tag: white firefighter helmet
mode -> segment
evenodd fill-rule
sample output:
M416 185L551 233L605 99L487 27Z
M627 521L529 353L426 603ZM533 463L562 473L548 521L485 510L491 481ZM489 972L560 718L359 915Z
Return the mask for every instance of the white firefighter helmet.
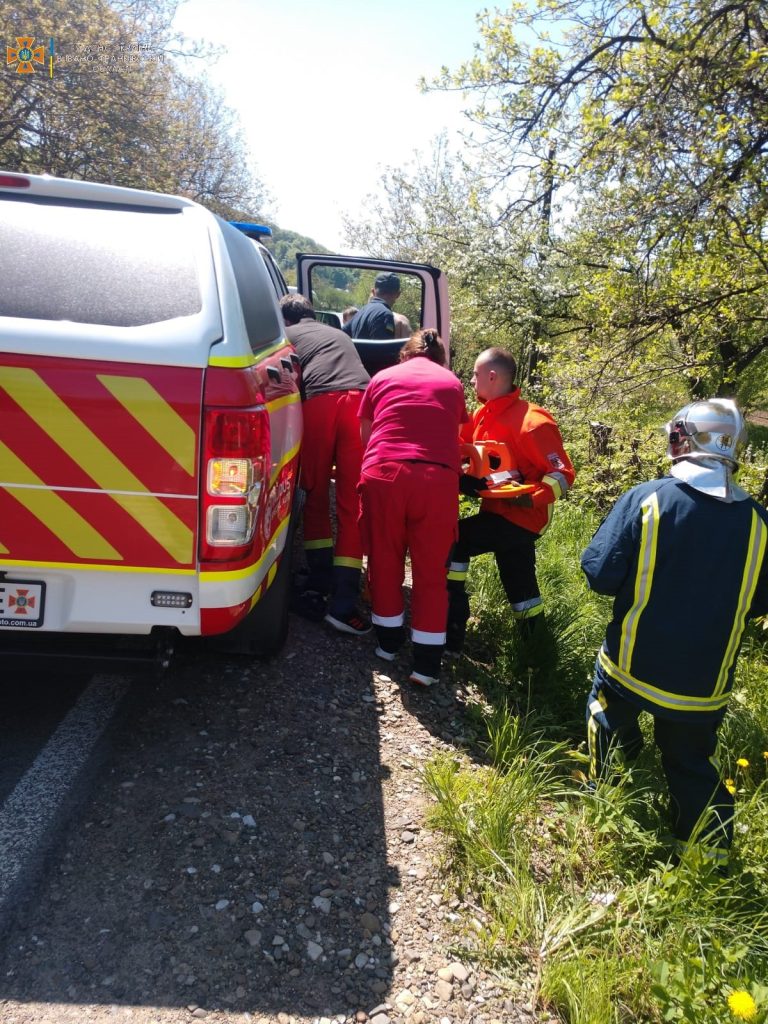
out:
M733 399L714 398L691 403L680 410L665 426L669 441L667 456L673 460L684 458L699 459L713 459L737 465L746 441L746 428L744 418Z

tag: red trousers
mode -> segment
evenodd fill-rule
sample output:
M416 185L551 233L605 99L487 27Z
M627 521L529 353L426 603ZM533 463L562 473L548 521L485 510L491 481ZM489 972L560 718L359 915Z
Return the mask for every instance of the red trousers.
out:
M360 476L362 449L358 413L362 391L325 392L303 402L304 432L302 445L301 486L307 491L304 511L304 544L308 548L334 547L334 564L360 569L362 561L362 546L359 532L357 486ZM329 490L334 464L336 468L336 503L337 529L335 546L331 527Z
M364 549L368 557L368 579L372 602L373 624L383 626L399 626L404 622L403 587L406 552L410 553L412 572L411 621L413 642L424 644L444 644L448 604L446 569L451 549L457 536L458 506L457 473L445 467L429 463L392 461L368 468L360 481L361 511L361 530Z

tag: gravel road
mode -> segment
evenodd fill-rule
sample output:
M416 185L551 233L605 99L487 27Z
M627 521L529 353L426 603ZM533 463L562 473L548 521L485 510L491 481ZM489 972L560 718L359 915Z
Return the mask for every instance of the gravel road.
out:
M373 654L374 638L344 638L295 618L283 655L266 665L207 655L187 656L159 686L138 689L90 800L72 823L37 895L5 942L0 1009L2 1024L123 1021L157 1024L204 1019L216 1023L325 1021L505 1024L532 1020L497 980L462 957L463 935L476 913L455 900L439 870L442 838L423 827L427 801L419 771L435 751L463 746L462 693L449 681L428 692L405 683L407 664L382 667Z

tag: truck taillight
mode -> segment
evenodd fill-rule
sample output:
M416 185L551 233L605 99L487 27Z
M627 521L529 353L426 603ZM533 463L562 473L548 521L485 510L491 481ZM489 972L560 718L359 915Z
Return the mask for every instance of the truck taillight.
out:
M203 499L201 513L201 560L233 560L247 553L256 529L261 495L269 470L270 437L268 416L263 405L246 409L206 408L204 426Z

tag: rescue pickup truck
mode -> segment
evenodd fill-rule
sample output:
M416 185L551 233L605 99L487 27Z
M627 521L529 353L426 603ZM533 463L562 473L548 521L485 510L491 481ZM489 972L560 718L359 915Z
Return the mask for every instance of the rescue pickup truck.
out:
M278 303L288 286L252 224L232 225L188 199L94 183L0 171L0 657L157 658L166 665L176 636L213 637L224 650L267 656L281 648L287 632L302 423L298 358L286 338ZM408 275L420 309L420 325L436 327L449 339L447 294L443 274L428 266L348 257L302 254L296 259L299 289L313 297L313 273L341 266L371 274L384 269Z
M175 635L227 635L234 649L267 655L282 645L288 622L291 526L302 432L298 361L285 337L275 286L254 240L202 207L182 198L79 181L0 172L0 651L41 650L44 634L91 636L93 652L97 636L144 636L164 650Z

